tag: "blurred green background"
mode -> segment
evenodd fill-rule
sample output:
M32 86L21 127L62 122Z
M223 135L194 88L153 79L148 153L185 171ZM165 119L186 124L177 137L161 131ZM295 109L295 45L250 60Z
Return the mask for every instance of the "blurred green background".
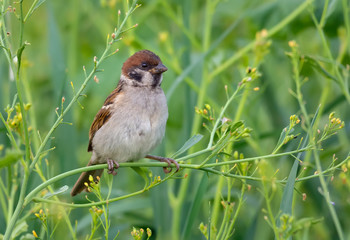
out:
M124 34L123 40L115 45L121 50L102 64L103 72L97 74L100 83L90 81L80 101L83 110L77 103L64 119L74 125L61 125L48 144L57 148L46 157L49 164L45 171L51 176L86 165L91 155L87 151L89 127L95 115L119 80L122 63L133 53L142 49L148 49L158 54L169 70L165 73L162 86L168 98L169 114L166 135L162 145L153 153L169 156L182 146L193 134L200 133L205 137L190 152L206 147L209 134L202 126L203 119L193 110L209 102L217 115L226 101L224 85L228 85L228 91L233 92L249 66L258 68L262 75L253 85L261 90L249 93L241 118L253 131L249 140L236 143L233 148L247 157L269 154L273 150L282 129L288 125L290 114L300 115L300 107L290 91L295 89L291 60L285 53L291 51L287 43L291 40L296 40L302 55L308 55L320 60L322 66L332 72L332 66L327 59L327 52L309 12L313 11L318 19L322 16L325 1L316 1L271 37L265 51L253 49L245 53L216 76L209 82L205 82L208 75L214 71L243 48L254 41L257 33L264 29L270 30L301 5L303 1L234 0L216 1L209 0L179 1L148 0L138 2L142 4L127 22L130 27L137 23L138 27ZM30 126L35 126L43 137L56 119L55 109L60 106L62 97L69 101L73 94L70 82L78 89L84 78L83 65L89 71L93 66L93 57L100 56L104 49L107 34L111 34L116 25L118 9L125 13L126 1L114 0L73 0L69 1L45 1L25 24L24 39L31 44L24 50L22 75L26 96L25 102L33 103L29 114ZM215 197L219 176L208 175L208 183L200 200L195 199L198 187L205 172L189 171L189 177L171 180L141 195L114 203L109 205L111 217L111 236L120 231L119 239L131 239L130 233L132 226L152 229L154 239L174 239L173 226L173 213L180 211L180 237L190 221L192 225L186 239L204 239L198 228L200 223L209 224L211 208L209 204ZM338 83L327 78L309 64L305 63L300 73L309 79L302 87L306 110L314 115L322 97L326 97L320 124L320 129L327 122L329 113L334 111L345 123L345 128L324 143L320 157L325 169L331 164L333 153L341 160L347 157L349 149L349 105ZM306 218L322 219L318 224L305 227L295 235L295 239L336 239L337 234L324 199L319 190L319 180L315 178L297 185L293 213L294 218ZM244 195L245 200L236 222L232 239L273 239L273 232L264 218L265 203L259 183L251 183L253 188ZM349 38L344 19L344 1L326 1L329 6L323 30L332 55L343 67L343 73L349 77ZM345 236L349 239L350 210L349 177L336 170L334 180L328 184ZM132 169L122 168L114 179L113 196L130 193L143 187L143 181ZM0 53L0 110L12 103L16 90L15 83L11 78L5 56ZM82 240L90 231L90 215L88 209L73 209L69 215L73 225L77 222L77 237ZM278 170L276 177L282 179L287 177L294 159L290 157L268 160L272 173ZM169 205L169 195L177 195L182 181L190 181L185 200L177 209ZM13 50L17 48L18 23L13 14L7 14L7 18ZM274 213L278 213L284 185L279 185L272 204ZM0 124L0 142L6 149L10 147L5 128ZM225 116L234 120L237 107L241 99L237 97ZM200 210L194 219L188 220L188 213L194 200L199 206ZM40 229L40 222L33 214L27 222L30 229ZM55 239L62 239L67 233L65 224L59 224ZM232 192L234 202L240 195L240 181L236 180ZM72 186L78 176L62 180L55 188L65 185ZM316 168L311 159L307 175L312 175ZM298 146L298 140L283 148L290 151ZM181 75L190 65L192 69L180 83L176 85L182 79ZM152 168L153 174L163 176L162 169ZM67 191L62 197L66 201L73 202ZM306 136L301 126L296 128L301 137ZM84 193L73 201L85 202ZM32 188L41 182L38 178L30 183ZM307 199L303 202L301 193L307 193ZM198 163L204 160L199 157L191 162ZM5 232L5 226L0 223L0 232ZM24 1L25 10L32 2ZM0 222L4 222L4 217L0 212ZM228 194L223 190L223 198Z

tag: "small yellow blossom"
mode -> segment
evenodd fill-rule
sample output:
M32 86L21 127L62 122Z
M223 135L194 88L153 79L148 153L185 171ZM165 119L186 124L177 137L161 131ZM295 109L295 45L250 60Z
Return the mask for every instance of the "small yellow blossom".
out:
M147 232L147 236L150 237L152 236L152 232L150 228L148 228L146 230Z
M294 48L292 47L296 47L299 45L295 42L297 41L292 40L288 42L289 47Z
M262 38L263 36L264 38L267 37L268 33L269 32L265 29L262 29L260 33Z
M163 42L167 41L169 35L168 32L160 32L158 37L160 38L158 39L162 42Z
M89 181L92 182L93 182L93 179L92 175L89 175Z

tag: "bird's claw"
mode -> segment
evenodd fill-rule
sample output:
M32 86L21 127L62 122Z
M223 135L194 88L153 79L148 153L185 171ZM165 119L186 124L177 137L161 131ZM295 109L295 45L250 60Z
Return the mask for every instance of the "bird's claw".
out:
M176 172L178 172L180 167L178 163L178 162L173 159L169 158L164 158L162 161L167 163L168 165L168 167L163 167L164 174L165 172L166 174L171 172L172 170L172 168L170 166L172 163L175 164L176 168Z
M150 155L146 155L145 157L150 159L155 160L162 162L166 162L168 165L167 167L163 167L163 171L166 173L170 173L172 171L171 164L173 163L176 167L176 172L178 172L180 167L177 161L171 158L167 158L159 156Z
M117 171L116 171L119 167L120 166L118 162L114 160L111 159L107 159L108 168L108 172L109 174L113 174L114 177L117 173Z

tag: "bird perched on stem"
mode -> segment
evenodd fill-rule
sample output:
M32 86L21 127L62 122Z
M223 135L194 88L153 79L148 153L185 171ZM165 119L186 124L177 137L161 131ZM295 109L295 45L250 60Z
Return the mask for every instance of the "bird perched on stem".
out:
M161 87L163 77L162 75L167 69L157 55L147 50L143 50L136 53L127 59L123 65L120 79L118 85L105 101L103 106L96 115L90 129L88 151L93 153L87 166L105 163L108 163L108 173L115 175L120 162L124 162L138 160L145 157L156 160L168 163L168 168L173 162L178 172L179 164L173 159L156 156L148 155L161 141L164 136L166 124L168 116L168 109L165 95ZM89 183L90 174L96 182L101 175L104 169L99 169L81 173L70 194L74 196L87 188L85 182ZM171 171L164 167L164 172L168 173Z

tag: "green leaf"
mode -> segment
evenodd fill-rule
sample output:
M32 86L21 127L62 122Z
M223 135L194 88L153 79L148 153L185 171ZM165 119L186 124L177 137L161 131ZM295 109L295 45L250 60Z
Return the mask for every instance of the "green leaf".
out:
M32 14L33 14L35 10L41 6L46 0L38 0L35 5L31 8L26 17L27 20Z
M30 234L28 233L26 234L22 236L21 236L20 240L35 240L36 239L33 234Z
M53 196L58 195L67 191L69 188L67 185L64 185L64 186L60 188L56 191L52 193L48 193L42 198L47 199Z
M288 177L287 181L283 194L280 206L280 214L286 214L291 215L292 213L293 196L295 183L296 178L298 169L299 162L299 158L301 160L303 154L304 153L300 152L294 162L292 168ZM317 118L320 106L319 105L314 116L312 120L311 125L311 129L316 119ZM306 146L308 141L309 135L307 134L305 139L301 147L302 149ZM277 218L277 225L278 227L282 224L281 223L279 218ZM291 239L291 236L290 238L287 239Z
M328 9L326 15L326 19L333 14L333 13L336 9L337 4L335 4L339 1L337 0L332 0L329 2Z
M148 175L147 175L145 170L143 168L139 167L132 167L133 170L138 174L145 180L145 184L144 188L147 188L148 187L150 183Z
M172 158L174 158L186 151L201 140L203 137L203 135L199 134L197 134L193 136L188 140L187 140L183 146L175 153L172 156Z
M6 166L8 166L16 162L23 156L23 152L22 151L12 150L7 150L5 156L1 158L0 159L0 169Z
M24 221L19 221L15 227L14 228L11 235L11 239L14 239L21 234L28 231L28 224Z
M208 186L208 181L209 177L207 174L203 174L201 181L198 185L198 190L197 188L196 194L192 203L186 219L185 226L184 225L185 228L183 232L183 236L182 239L190 239L191 232L196 219L201 208L201 204L205 193L206 193Z
M292 231L292 232L296 232L297 231L318 223L323 221L324 219L323 217L321 218L316 219L311 217L307 217L309 218L304 218L297 220L295 224L293 224Z
M39 6L40 8L40 5L44 3L46 0L39 0L36 4L33 9L33 13Z
M275 152L277 148L281 145L286 137L287 129L289 128L289 124L288 126L284 128L281 132L280 137L273 152ZM294 128L292 128L289 133L290 133L294 132Z
M239 128L244 125L243 121L238 121L234 123L230 126L230 131L233 132Z
M308 55L304 55L304 59L309 62L312 67L323 75L327 78L331 79L337 82L337 78L331 74L321 66L321 64L313 57Z

